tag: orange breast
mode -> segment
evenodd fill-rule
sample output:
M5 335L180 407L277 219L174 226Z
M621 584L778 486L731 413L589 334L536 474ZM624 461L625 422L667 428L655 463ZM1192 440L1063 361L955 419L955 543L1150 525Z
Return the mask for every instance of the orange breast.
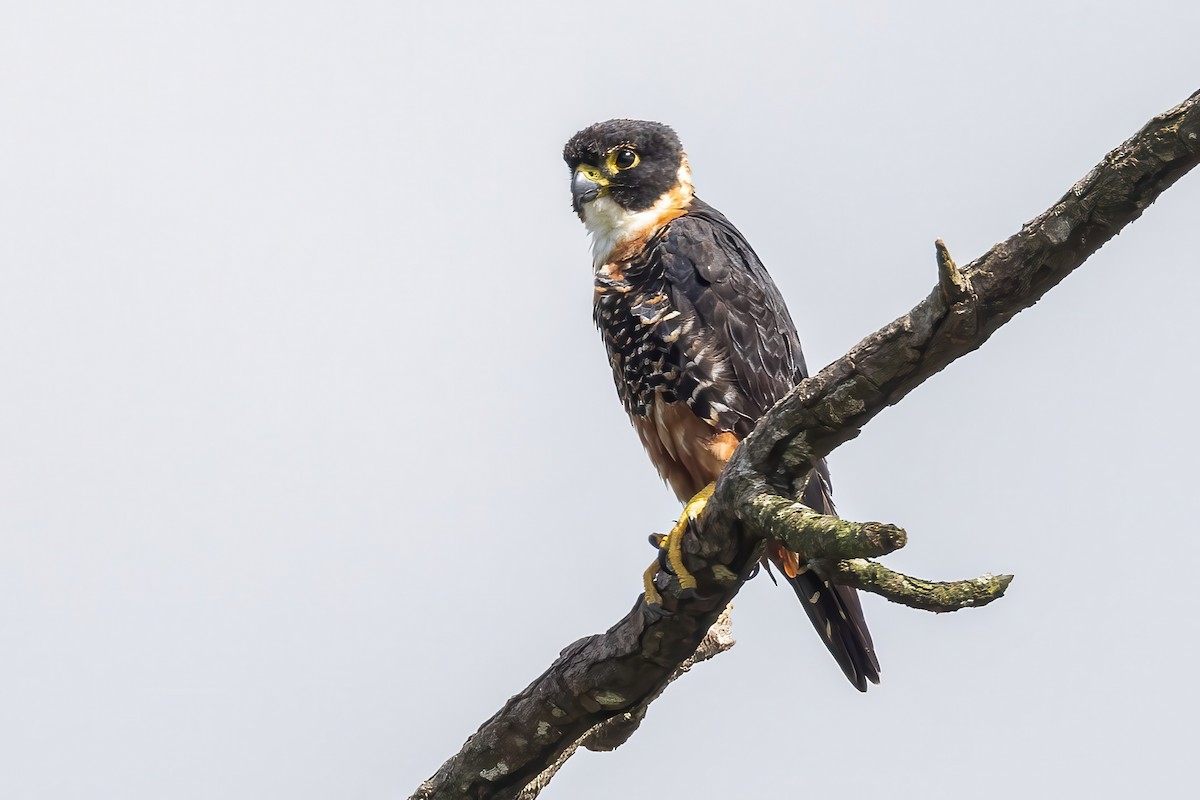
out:
M733 432L716 430L708 421L699 418L684 402L665 403L661 396L656 396L645 416L633 417L633 422L641 440L658 472L670 486L680 500L686 502L707 485L716 479L736 448L739 440Z

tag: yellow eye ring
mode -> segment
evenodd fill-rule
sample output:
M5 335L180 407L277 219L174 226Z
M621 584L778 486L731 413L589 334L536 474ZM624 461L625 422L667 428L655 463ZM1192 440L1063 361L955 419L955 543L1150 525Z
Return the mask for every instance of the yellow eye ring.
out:
M628 147L618 147L609 153L606 159L607 165L611 172L617 172L633 168L640 162L640 158L634 150Z

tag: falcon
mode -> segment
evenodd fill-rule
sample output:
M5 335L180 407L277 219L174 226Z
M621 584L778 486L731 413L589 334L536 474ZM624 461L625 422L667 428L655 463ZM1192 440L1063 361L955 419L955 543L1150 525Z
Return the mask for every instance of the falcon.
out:
M695 589L695 579L684 567L679 543L689 520L697 519L724 464L766 411L807 374L797 331L779 291L747 240L720 212L695 196L688 159L674 130L659 122L613 119L583 128L565 144L563 156L570 170L573 208L591 235L594 279L594 319L604 339L619 396L657 471L686 507L676 527L659 543L683 590ZM816 630L852 684L861 691L878 681L879 666L856 591L830 583L817 566L805 564L779 541L769 540L762 559L791 585ZM797 492L801 502L821 513L834 514L828 468L822 459ZM654 583L658 561L645 574L646 604L662 604Z

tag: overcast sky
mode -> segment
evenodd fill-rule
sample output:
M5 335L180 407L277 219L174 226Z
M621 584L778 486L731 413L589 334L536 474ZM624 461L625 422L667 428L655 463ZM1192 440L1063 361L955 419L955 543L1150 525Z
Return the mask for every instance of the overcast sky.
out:
M698 193L742 228L787 297L813 368L825 364L923 298L935 281L934 238L965 264L1054 202L1110 149L1200 86L1200 6L1194 2L940 4L837 3L9 3L0 9L0 796L10 800L89 798L404 798L574 639L605 629L630 608L652 554L645 537L670 525L679 506L654 473L620 407L591 314L590 260L585 230L571 213L561 146L581 126L615 116L652 118L675 126L689 153ZM849 687L788 590L755 579L736 599L736 648L672 686L625 748L573 758L544 798L829 796L884 792L893 797L1178 796L1195 764L1197 564L1195 308L1199 287L1200 174L1190 175L1046 298L832 454L835 494L844 515L905 525L911 544L887 563L930 579L1015 572L1010 595L989 608L936 617L866 598L883 681L864 696Z

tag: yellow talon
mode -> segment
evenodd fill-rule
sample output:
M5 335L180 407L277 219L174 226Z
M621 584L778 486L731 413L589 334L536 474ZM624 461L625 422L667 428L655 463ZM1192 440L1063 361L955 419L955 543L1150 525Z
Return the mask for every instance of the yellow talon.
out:
M657 540L658 547L666 551L667 560L680 585L680 590L694 590L697 585L695 578L684 566L682 554L682 538L689 524L698 520L716 486L711 483L693 497L686 505L678 520L669 533ZM644 575L647 605L661 604L661 597L654 586L654 578L659 570L657 561L649 567Z
M655 585L655 581L659 568L657 560L644 572L643 577L645 596L645 603L648 605L662 605L662 598Z

